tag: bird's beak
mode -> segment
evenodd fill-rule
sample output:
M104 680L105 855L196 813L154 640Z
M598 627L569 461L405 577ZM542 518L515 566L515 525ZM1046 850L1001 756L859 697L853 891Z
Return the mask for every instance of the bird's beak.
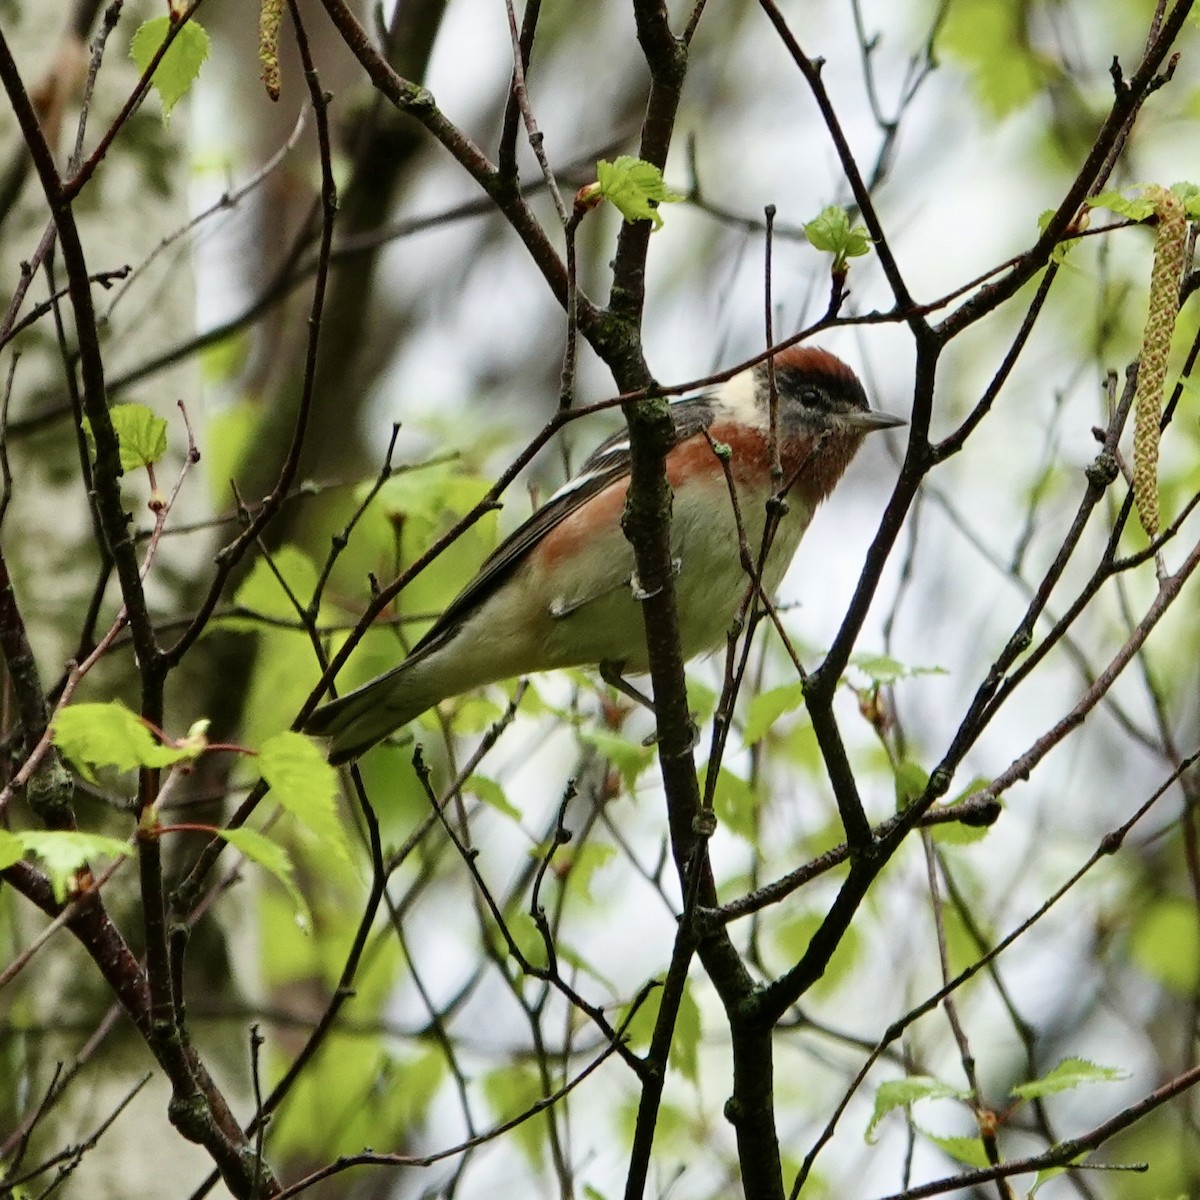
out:
M838 420L843 426L863 433L906 425L907 421L902 418L883 412L872 410L856 411L838 414Z

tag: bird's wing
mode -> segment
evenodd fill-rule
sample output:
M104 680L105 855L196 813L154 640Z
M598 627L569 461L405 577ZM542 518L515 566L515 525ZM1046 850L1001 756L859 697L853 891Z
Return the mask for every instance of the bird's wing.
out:
M555 493L492 553L475 576L443 612L435 623L413 648L410 658L433 651L455 632L463 621L503 583L532 549L557 525L615 482L627 476L630 470L630 451L627 431L620 431L602 442L582 465L578 473ZM671 403L670 408L676 431L676 445L698 434L713 421L713 411L709 396L704 394Z

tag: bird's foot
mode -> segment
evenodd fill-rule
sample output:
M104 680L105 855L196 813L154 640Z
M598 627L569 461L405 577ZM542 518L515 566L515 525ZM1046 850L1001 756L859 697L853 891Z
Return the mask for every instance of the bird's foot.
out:
M656 710L652 700L631 684L622 674L622 663L606 660L599 663L599 673L604 681L631 700L656 715ZM701 730L693 714L689 714L690 740L683 754L694 750L700 741ZM656 731L643 739L641 744L646 748L658 744L659 737Z
M599 663L599 672L601 677L605 682L638 705L645 708L651 712L655 712L653 701L642 692L631 684L622 674L623 663L618 661L604 660Z

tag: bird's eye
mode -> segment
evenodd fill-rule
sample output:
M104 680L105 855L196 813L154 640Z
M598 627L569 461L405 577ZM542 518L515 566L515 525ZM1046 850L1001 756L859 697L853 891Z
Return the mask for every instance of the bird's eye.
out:
M800 397L802 403L807 407L814 408L822 406L823 398L822 394L819 389L812 387L807 387L802 390Z

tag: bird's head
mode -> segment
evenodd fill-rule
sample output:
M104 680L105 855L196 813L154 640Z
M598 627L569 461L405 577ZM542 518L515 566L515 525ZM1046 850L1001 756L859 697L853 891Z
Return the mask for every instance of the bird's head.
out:
M829 493L851 461L867 432L905 425L905 420L870 408L864 389L853 370L833 354L814 347L793 346L775 355L773 365L778 448L785 479L810 502L817 503ZM771 421L772 370L765 361L729 380L713 397L721 425L769 437Z

